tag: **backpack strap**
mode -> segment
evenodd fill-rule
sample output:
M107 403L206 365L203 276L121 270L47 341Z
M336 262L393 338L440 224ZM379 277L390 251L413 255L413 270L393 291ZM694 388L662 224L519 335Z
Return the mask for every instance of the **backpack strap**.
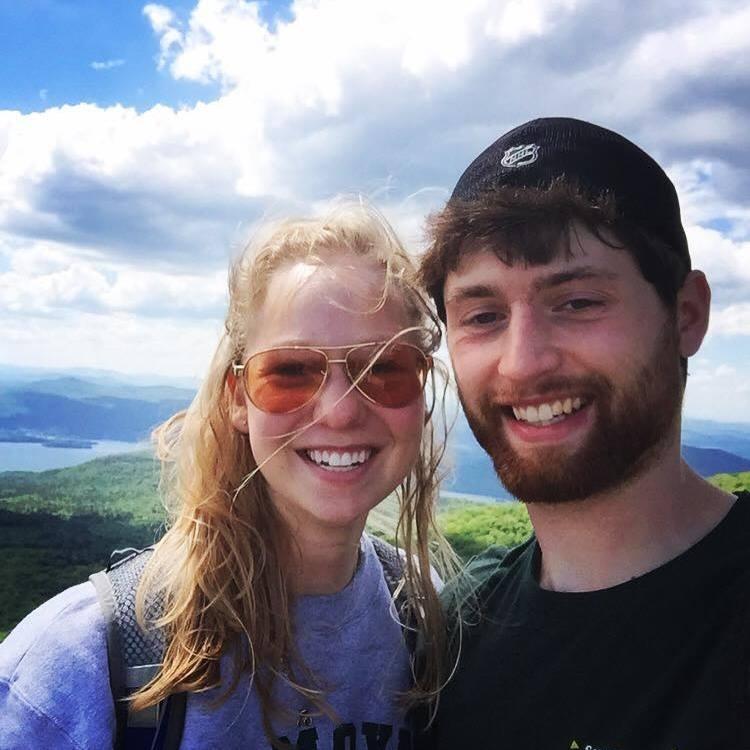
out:
M396 547L378 537L370 535L370 539L383 569L384 578L394 600L395 607L404 628L404 637L410 653L414 654L417 646L417 632L415 626L413 612L413 604L409 599L405 585L404 568L404 559Z
M148 548L142 551L131 549L114 551L107 570L93 574L90 578L97 592L106 625L107 647L110 682L115 707L116 727L115 749L120 750L165 750L179 747L184 720L186 697L183 693L175 695L158 705L139 711L133 711L127 698L150 681L160 668L165 646L165 633L157 627L143 631L137 621L135 611L136 593L141 576L154 549ZM164 606L163 594L155 594L146 599L144 612L147 622L159 618Z
M407 597L404 574L404 558L396 547L375 536L370 537L383 569L383 574L394 601L402 626L404 639L417 669L419 660L424 657L420 652L420 641L413 608L420 605ZM413 750L430 750L434 747L433 730L428 728L430 724L429 710L426 705L420 704L410 708L407 714L406 720L412 731Z

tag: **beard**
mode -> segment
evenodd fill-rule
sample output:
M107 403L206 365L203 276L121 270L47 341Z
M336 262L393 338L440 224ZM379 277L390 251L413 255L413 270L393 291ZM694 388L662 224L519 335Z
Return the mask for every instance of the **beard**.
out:
M480 397L476 408L470 406L459 388L459 395L470 426L478 442L491 458L499 478L511 494L527 503L564 503L595 496L628 483L641 474L654 463L674 434L681 410L683 383L680 369L677 337L674 321L670 320L657 338L651 358L622 384L616 384L600 373L574 378L552 376L503 395L502 404L488 395ZM594 419L582 444L573 449L562 445L534 445L523 455L514 449L507 435L504 419L515 419L509 405L523 399L525 393L539 395L561 392L584 396L589 408L595 408Z

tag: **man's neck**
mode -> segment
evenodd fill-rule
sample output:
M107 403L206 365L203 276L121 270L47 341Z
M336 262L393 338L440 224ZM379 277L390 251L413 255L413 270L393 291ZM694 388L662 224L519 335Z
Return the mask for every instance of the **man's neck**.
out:
M575 502L556 504L529 504L528 510L542 553L540 585L548 590L578 592L608 588L644 574L676 557L699 541L723 519L736 498L711 485L694 473L682 460L677 445L666 449L658 462L633 481L608 493Z

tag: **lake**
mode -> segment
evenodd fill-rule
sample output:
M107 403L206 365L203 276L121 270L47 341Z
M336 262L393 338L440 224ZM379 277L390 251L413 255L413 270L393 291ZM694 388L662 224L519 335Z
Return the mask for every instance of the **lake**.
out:
M0 442L0 472L7 471L40 471L77 465L101 456L147 449L150 444L142 442L136 443L104 440L97 442L90 448L75 448L49 447L36 443L22 443Z

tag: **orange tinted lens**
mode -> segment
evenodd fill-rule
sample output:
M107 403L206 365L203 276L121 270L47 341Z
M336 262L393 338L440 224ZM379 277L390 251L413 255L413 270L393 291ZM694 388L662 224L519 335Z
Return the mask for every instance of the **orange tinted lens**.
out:
M282 348L266 352L260 352L249 359L245 367L245 384L248 396L254 405L261 410L270 413L287 413L303 406L315 396L325 378L327 363L326 357L320 352L302 349Z
M368 397L380 405L393 408L403 407L414 401L422 391L429 367L427 359L421 350L414 346L406 344L394 344L386 348L373 362L373 359L381 347L377 345L357 348L352 350L347 357L347 367L353 382L365 370L365 374L357 384L358 388Z

